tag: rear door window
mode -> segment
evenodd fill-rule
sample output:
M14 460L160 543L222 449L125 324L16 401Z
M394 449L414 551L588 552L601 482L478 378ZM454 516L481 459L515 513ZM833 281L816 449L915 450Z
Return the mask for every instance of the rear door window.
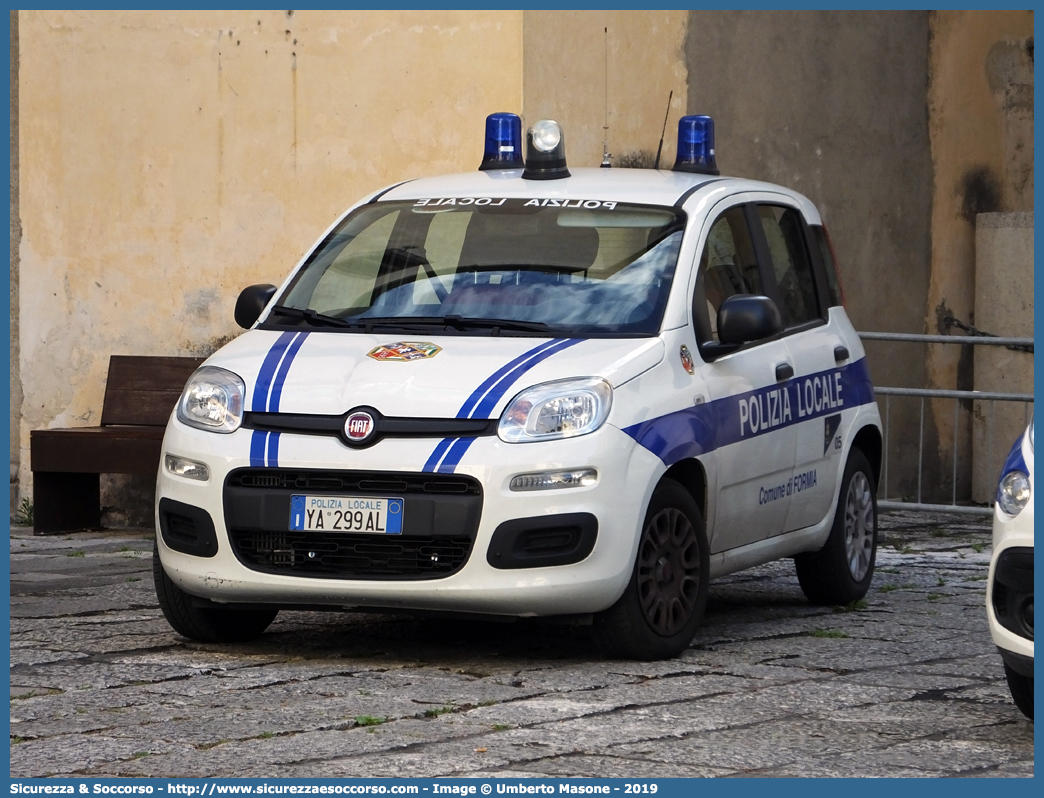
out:
M823 319L819 305L803 220L798 210L778 205L760 204L757 208L757 217L764 234L778 290L780 309L785 327L792 328Z

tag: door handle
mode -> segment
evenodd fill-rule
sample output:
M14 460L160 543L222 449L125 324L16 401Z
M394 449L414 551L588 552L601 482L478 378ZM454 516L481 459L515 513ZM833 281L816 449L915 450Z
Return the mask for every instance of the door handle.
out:
M835 363L840 363L845 360L848 360L850 356L849 350L844 345L839 345L834 348Z
M778 383L780 382L788 380L794 376L794 370L791 364L785 362L776 365L775 370L775 375Z

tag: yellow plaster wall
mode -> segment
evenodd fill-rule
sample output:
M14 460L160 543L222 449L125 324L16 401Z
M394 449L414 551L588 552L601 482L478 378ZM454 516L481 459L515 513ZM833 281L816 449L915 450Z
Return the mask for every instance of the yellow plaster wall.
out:
M524 70L525 92L524 125L542 118L555 118L564 128L568 164L576 166L598 166L602 160L608 84L609 148L617 164L622 155L643 151L655 156L668 105L669 93L673 90L660 168L674 166L678 119L688 112L685 108L688 78L684 50L688 11L615 11L526 11L524 17Z
M1032 104L1032 63L1025 51L1026 40L1033 35L1033 11L936 11L930 16L929 130L934 176L934 191L931 222L931 273L925 324L927 333L941 333L940 318L948 311L965 323L974 323L975 267L975 212L1032 211L1032 112L1027 135L1018 100L1027 87ZM970 389L971 359L956 346L929 346L927 370L930 387ZM949 464L953 449L953 403L948 400L933 403L939 460ZM959 460L969 462L967 416L959 425ZM1029 164L1028 186L1017 166ZM1015 151L1028 146L1028 153Z
M346 207L374 189L408 178L477 168L482 152L485 115L522 107L522 12L200 11L21 11L20 16L20 202L23 232L20 250L20 375L24 393L20 435L22 464L28 464L29 429L98 423L109 354L176 354L208 353L238 331L231 317L236 295L248 283L280 282L309 246Z

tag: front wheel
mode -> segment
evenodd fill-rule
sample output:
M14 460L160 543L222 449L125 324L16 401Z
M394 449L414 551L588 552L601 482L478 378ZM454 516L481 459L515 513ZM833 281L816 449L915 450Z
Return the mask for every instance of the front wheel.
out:
M1034 720L1033 697L1033 677L1020 674L1005 664L1005 673L1010 692L1013 700L1018 709L1030 720Z
M276 617L278 610L236 610L223 608L218 605L211 607L199 607L194 605L192 596L181 590L167 575L162 566L158 552L158 548L154 546L153 559L153 575L156 592L160 607L167 621L176 632L188 638L206 642L219 643L245 642L260 636Z
M852 448L846 465L832 527L826 543L820 551L796 555L795 562L798 579L803 592L811 603L819 605L846 605L865 596L872 581L877 545L877 519L876 486L872 468L861 450Z
M594 635L601 649L609 656L626 659L653 660L674 657L686 649L691 642L702 618L707 599L709 576L709 551L701 512L690 494L677 482L664 478L654 491L644 522L633 572L623 595L612 607L597 615L594 620Z

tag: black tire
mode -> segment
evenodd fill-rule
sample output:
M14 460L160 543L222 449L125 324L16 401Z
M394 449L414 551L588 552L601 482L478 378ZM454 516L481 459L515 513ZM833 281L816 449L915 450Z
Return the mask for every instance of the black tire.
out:
M654 491L644 522L632 575L622 596L612 607L594 616L593 632L599 647L609 657L647 661L675 657L690 645L702 618L707 600L709 577L709 551L702 515L691 495L677 482L664 478Z
M1018 673L1005 664L1005 673L1010 693L1017 708L1030 720L1034 720L1033 697L1033 677L1024 676Z
M193 606L193 598L173 583L163 569L157 549L154 545L153 562L153 575L157 597L162 611L170 626L178 633L190 639L215 643L231 643L248 641L260 636L276 617L278 610L234 610L217 607L207 608Z
M873 577L878 535L878 520L874 472L862 451L853 447L846 464L833 523L827 542L820 551L795 556L797 576L802 590L809 601L817 605L846 605L863 598L867 594Z

